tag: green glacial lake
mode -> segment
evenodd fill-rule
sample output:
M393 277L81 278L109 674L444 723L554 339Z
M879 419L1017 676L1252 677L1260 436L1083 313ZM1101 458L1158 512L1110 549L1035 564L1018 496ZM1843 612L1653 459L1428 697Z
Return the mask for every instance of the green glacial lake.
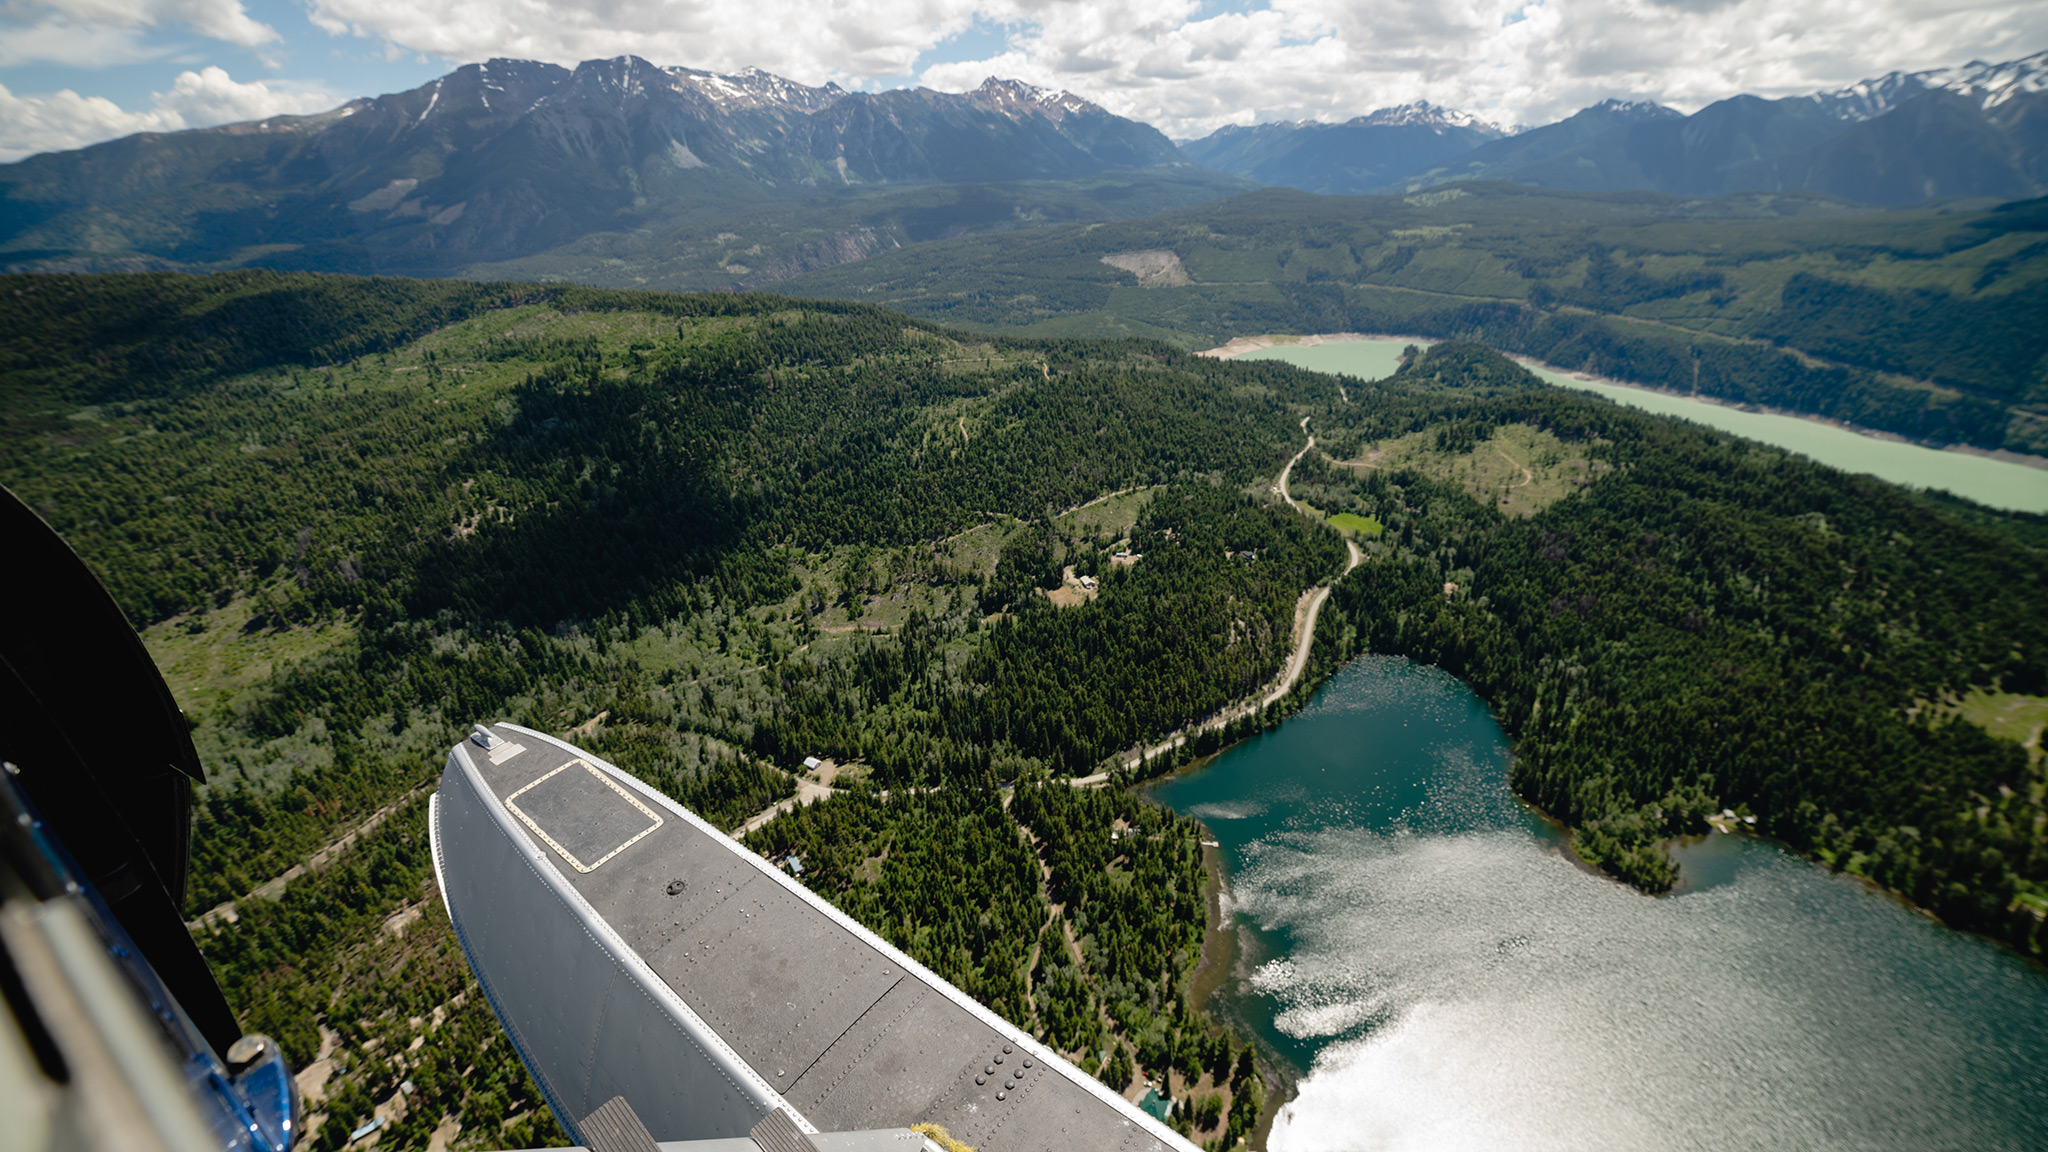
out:
M1594 392L1616 402L1663 415L1680 417L1801 454L1844 471L1869 474L1909 487L1942 489L1992 507L2031 512L2048 512L2048 470L1996 459L1867 436L1830 424L1775 413L1753 412L1704 401L1603 381L1581 379L1552 368L1537 366L1536 374L1557 385ZM1372 338L1307 346L1281 346L1244 354L1242 358L1282 359L1308 369L1375 379L1392 374L1403 346L1429 342L1392 338Z
M1802 1149L1917 1152L2048 1149L2048 971L1984 941L1954 932L1884 896L1752 838L1712 836L1682 854L1690 882L1673 896L1650 898L1579 867L1563 853L1557 834L1520 804L1507 788L1508 745L1481 701L1453 676L1399 659L1367 656L1347 666L1283 727L1235 746L1202 770L1160 783L1153 798L1202 819L1218 839L1231 876L1227 905L1240 937L1239 964L1210 1005L1254 1029L1306 1074L1271 1135L1274 1152Z

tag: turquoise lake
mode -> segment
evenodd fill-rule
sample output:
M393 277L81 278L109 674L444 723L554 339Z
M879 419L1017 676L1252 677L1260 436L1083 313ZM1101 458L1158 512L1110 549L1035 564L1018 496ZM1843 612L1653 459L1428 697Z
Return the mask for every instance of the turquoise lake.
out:
M1838 426L1781 414L1750 411L1606 381L1581 379L1550 367L1534 366L1531 371L1557 385L1594 392L1613 401L1652 412L1680 417L1792 451L1845 471L1871 474L1906 486L1943 489L1992 507L2031 512L2048 512L2048 470L1986 457L1866 436ZM1429 343L1392 337L1307 345L1280 346L1243 354L1240 358L1281 359L1312 370L1376 379L1393 373L1403 346Z
M1751 838L1713 836L1681 852L1689 880L1675 895L1651 899L1574 864L1554 831L1507 789L1508 744L1479 698L1449 674L1394 658L1364 657L1343 668L1299 715L1153 790L1154 799L1202 819L1218 840L1231 877L1226 905L1241 939L1238 967L1211 1005L1255 1029L1305 1075L1270 1139L1275 1152L1390 1150L2048 1149L2048 971L1983 940L1953 932L1882 894Z

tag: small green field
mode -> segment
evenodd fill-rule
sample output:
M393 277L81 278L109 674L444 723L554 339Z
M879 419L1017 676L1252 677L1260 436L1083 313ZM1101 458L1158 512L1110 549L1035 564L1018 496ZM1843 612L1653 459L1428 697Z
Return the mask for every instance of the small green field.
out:
M1378 537L1384 530L1384 526L1377 518L1348 512L1341 512L1327 517L1327 523L1349 534L1359 534Z
M196 720L232 704L237 696L266 682L272 675L353 640L354 623L342 618L327 618L316 623L282 628L263 626L255 619L260 609L260 596L238 596L222 607L171 618L140 630L141 637L181 709Z
M1114 494L1069 511L1056 518L1061 532L1072 537L1093 539L1103 544L1112 543L1129 535L1144 507L1151 501L1156 489L1143 488Z
M1410 467L1432 477L1457 483L1471 495L1509 515L1529 517L1590 483L1606 465L1588 457L1585 444L1567 444L1549 431L1522 423L1497 427L1490 436L1463 453L1449 450L1431 430L1364 445L1357 459L1337 462L1361 474L1368 469L1393 470Z
M2043 756L2042 740L2044 728L2048 728L2048 698L2001 692L1987 692L1980 688L1963 698L1958 708L1959 715L1995 736L2013 741L2027 747L2032 757L2038 759Z

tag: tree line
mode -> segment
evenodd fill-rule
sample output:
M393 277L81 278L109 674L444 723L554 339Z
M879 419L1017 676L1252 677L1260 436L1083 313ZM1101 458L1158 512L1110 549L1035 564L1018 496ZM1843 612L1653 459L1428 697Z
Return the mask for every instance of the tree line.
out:
M1388 554L1342 581L1326 607L1315 659L1325 668L1359 650L1399 654L1442 666L1474 684L1515 741L1512 784L1524 796L1571 825L1581 854L1648 891L1667 889L1676 875L1662 841L1706 829L1704 818L1729 808L1792 847L1904 893L1950 922L2040 954L2048 868L2040 759L1958 717L1952 703L1973 690L2048 693L2048 597L2041 518L1956 511L1870 478L1844 475L1787 453L1558 390L1533 387L1470 398L1449 391L1386 431L1449 425L1536 424L1614 465L1601 481L1527 518L1507 517L1458 488L1411 471L1368 473L1351 481L1357 505L1387 524ZM1445 375L1460 361L1492 357L1481 349L1447 343L1412 361L1401 376Z

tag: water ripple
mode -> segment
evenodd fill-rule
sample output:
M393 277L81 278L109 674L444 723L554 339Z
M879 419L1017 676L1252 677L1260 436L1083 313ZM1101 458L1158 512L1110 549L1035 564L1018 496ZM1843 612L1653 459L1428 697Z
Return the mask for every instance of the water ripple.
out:
M1211 819L1234 865L1232 915L1254 930L1264 956L1235 993L1240 1008L1311 1067L1270 1138L1274 1152L1433 1149L2048 1149L2048 972L1757 841L1719 838L1701 849L1715 882L1677 896L1652 899L1577 867L1506 789L1506 743L1468 690L1441 672L1381 658L1354 663L1282 729L1227 753L1210 772L1162 787L1161 799Z

